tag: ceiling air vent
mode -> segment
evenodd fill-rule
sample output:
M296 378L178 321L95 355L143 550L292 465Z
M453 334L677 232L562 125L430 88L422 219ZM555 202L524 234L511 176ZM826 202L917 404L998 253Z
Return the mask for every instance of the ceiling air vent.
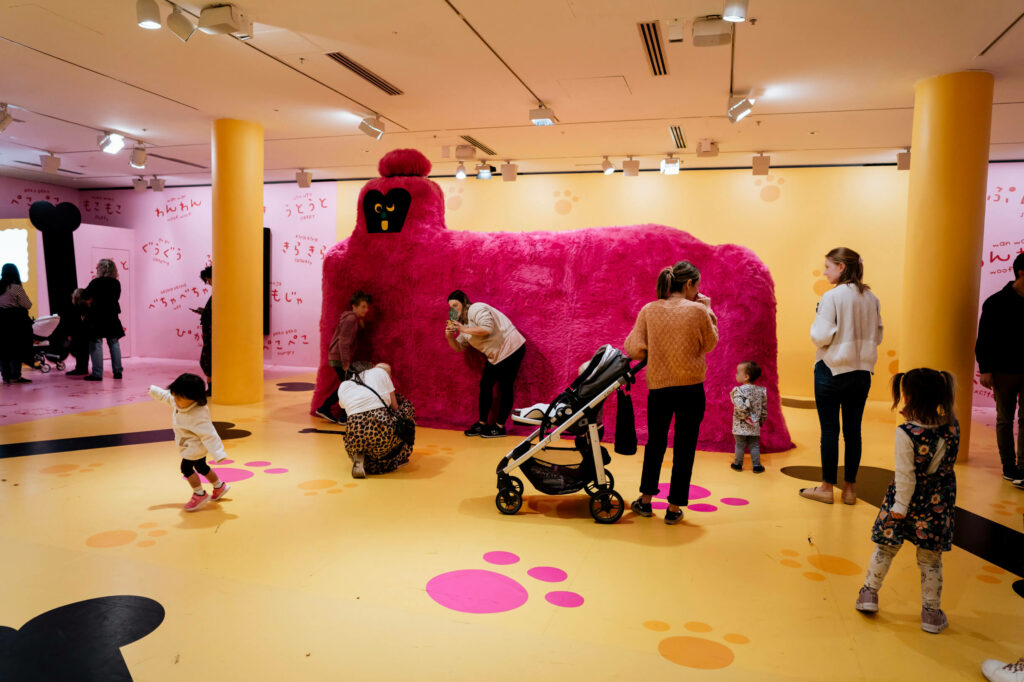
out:
M676 149L685 149L686 145L682 130L680 126L676 125L669 127L671 137Z
M638 26L640 34L653 76L659 76L668 75L667 66L662 48L660 22L654 21L655 22L639 23Z
M487 146L469 135L462 135L461 138L481 151L488 156L496 156L497 152Z
M340 52L326 53L327 57L340 64L371 84L389 95L400 95L404 94L402 90L397 87Z

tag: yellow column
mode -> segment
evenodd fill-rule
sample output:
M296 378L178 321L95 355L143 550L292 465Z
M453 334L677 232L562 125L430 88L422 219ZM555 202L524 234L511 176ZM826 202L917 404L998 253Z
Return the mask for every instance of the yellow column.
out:
M899 366L901 371L924 366L951 372L957 380L956 409L962 431L960 459L967 460L969 440L974 366L973 347L976 335L994 76L985 72L972 71L947 74L926 79L916 83L911 157Z
M262 125L250 122L220 118L213 123L212 140L213 295L212 346L213 373L212 380L214 401L223 404L240 404L258 402L263 399L262 300L262 250L264 145Z

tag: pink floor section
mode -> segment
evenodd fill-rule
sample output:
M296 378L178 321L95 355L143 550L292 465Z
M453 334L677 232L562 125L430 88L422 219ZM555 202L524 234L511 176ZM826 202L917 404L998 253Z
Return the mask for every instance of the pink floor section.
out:
M85 382L81 376L70 377L55 369L46 374L23 367L23 376L33 381L29 384L13 384L0 386L0 426L60 415L106 408L148 400L147 389L152 384L166 387L175 377L184 372L199 372L194 361L151 358L125 358L123 380L112 380L108 367L102 382ZM310 372L312 368L282 366L264 366L264 376L268 381Z

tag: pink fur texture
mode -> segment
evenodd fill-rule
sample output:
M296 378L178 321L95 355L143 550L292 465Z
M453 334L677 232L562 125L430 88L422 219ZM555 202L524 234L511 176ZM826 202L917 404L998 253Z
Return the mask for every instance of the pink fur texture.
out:
M730 390L733 386L736 363L755 359L765 371L759 382L769 390L768 422L762 430L762 452L782 451L793 446L779 406L774 285L766 266L748 249L734 245L710 246L677 229L659 225L593 228L564 232L489 233L452 232L445 228L443 190L429 179L405 175L371 180L362 188L355 234L328 251L324 264L321 328L321 365L311 409L320 405L335 378L326 361L330 335L352 292L359 288L374 295L374 309L367 333L375 359L393 364L395 386L415 403L418 423L431 427L464 429L476 420L478 384L484 357L472 350L459 354L449 348L443 335L447 314L447 294L461 288L472 300L486 302L505 312L527 339L527 352L516 385L516 408L550 400L572 380L580 364L606 342L621 348L641 306L655 298L656 275L663 267L686 258L702 271L701 291L710 296L719 321L720 343L707 358L709 369L705 383L707 409L700 432L699 449L732 453ZM401 231L368 233L363 207L365 194L375 190L385 195L396 187L407 190L412 200ZM646 387L642 377L632 392L641 444L646 440ZM424 167L408 160L415 150L399 150L403 163L380 162L382 168ZM606 402L606 439L613 438L615 397Z

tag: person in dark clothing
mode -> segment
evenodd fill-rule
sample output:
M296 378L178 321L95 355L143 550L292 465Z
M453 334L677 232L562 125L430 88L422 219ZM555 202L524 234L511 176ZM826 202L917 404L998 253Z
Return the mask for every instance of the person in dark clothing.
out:
M200 357L200 366L207 378L206 396L210 396L212 392L212 293L203 308L193 308L192 311L200 315L200 321L202 336L202 345ZM212 266L207 266L200 272L200 276L205 285L212 286Z
M101 381L103 369L103 340L105 339L109 348L114 379L121 379L123 374L119 341L125 334L119 316L121 309L119 303L121 287L116 266L111 259L101 259L96 266L96 276L85 289L83 298L89 302L89 309L85 320L90 341L90 353L92 364L92 372L85 377L85 381Z
M0 338L0 370L4 384L32 382L21 375L22 363L30 358L32 347L32 323L29 313L32 303L22 287L19 269L12 263L5 263L0 271Z
M89 374L89 339L85 320L88 313L88 303L83 299L84 289L78 288L72 293L72 305L61 320L64 325L64 330L70 339L69 352L75 359L75 368L65 374L69 376L84 376Z
M1012 264L1014 280L984 301L982 308L975 351L980 374L980 383L993 391L997 410L996 435L1002 466L1002 477L1018 486L1024 486L1024 354L1021 350L1024 346L1024 253L1017 255ZM1019 431L1015 449L1013 427L1015 412Z
M349 368L355 357L360 330L364 328L373 300L371 295L362 291L356 291L350 299L350 310L343 313L332 336L328 351L328 363L335 371L340 383L348 378ZM346 414L343 409L339 419L334 416L332 408L339 403L338 390L336 386L328 395L324 402L315 412L317 416L335 423L346 423Z

